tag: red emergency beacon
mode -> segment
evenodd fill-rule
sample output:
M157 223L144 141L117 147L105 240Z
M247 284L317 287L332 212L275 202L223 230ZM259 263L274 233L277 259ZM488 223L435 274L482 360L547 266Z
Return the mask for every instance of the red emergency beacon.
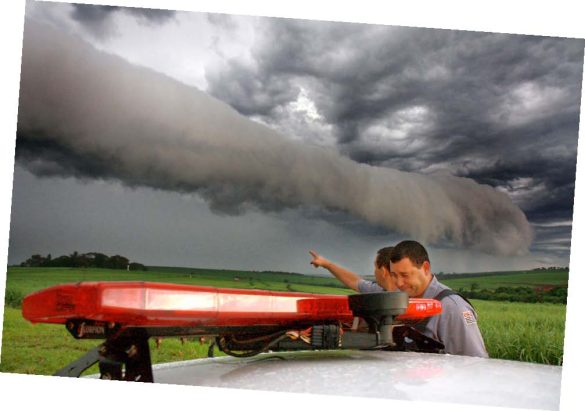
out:
M203 335L215 337L214 344L225 353L236 356L249 356L268 351L330 349L386 349L390 350L411 349L438 352L443 348L442 344L416 331L411 324L441 312L441 302L430 299L410 299L404 292L388 292L345 296L257 290L234 289L147 282L82 282L55 286L27 295L23 301L22 311L24 318L33 323L47 323L64 324L75 338L102 338L106 341L76 362L58 371L56 375L77 376L94 363L99 362L101 377L139 381L152 381L148 337ZM366 329L356 326L356 320L361 318L367 325Z
M24 298L22 310L24 318L33 323L56 323L65 324L68 320L79 319L120 323L127 326L247 326L270 325L284 326L297 323L311 323L321 321L332 321L351 322L354 316L348 304L348 296L314 294L291 292L274 292L261 290L231 289L148 282L81 282L55 286L30 294ZM416 320L441 313L441 304L438 300L412 298L395 320ZM390 295L395 293L378 293Z

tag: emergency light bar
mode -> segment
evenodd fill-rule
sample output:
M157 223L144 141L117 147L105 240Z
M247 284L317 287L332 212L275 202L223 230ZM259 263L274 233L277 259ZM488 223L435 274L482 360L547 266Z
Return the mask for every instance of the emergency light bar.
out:
M345 296L223 288L147 282L82 282L53 286L24 297L22 308L23 317L33 323L63 324L75 338L105 338L105 342L73 363L58 371L55 375L77 377L92 364L99 362L101 378L149 382L153 381L148 338L156 336L212 335L219 350L234 356L251 356L267 351L322 349L414 349L419 351L436 352L444 348L442 344L423 335L409 325L441 312L441 302L430 299L410 299L404 292L388 292ZM361 318L368 325L366 331L355 321Z
M79 319L118 323L128 326L160 327L169 326L187 327L204 326L257 326L261 325L282 326L323 321L351 322L355 316L349 308L348 296L325 295L291 292L274 292L261 290L229 289L173 284L142 282L82 282L51 287L26 296L23 301L22 309L23 317L33 323L50 323L65 324L68 320ZM441 313L440 301L428 299L410 299L407 308L395 320L416 320Z

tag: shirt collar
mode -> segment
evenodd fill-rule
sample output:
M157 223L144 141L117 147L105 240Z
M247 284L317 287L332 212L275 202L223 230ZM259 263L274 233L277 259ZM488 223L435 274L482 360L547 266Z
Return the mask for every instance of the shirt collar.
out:
M433 273L431 281L424 292L422 298L433 298L439 293L441 289L440 284L436 278Z

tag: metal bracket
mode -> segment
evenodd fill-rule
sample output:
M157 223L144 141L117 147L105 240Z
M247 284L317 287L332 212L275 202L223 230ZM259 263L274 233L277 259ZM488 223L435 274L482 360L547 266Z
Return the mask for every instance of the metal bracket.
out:
M136 329L133 333L106 341L100 351L100 358L99 362L100 374L100 378L104 379L147 382L154 382L153 377L150 350L148 343L148 336Z
M146 382L153 382L153 374L147 333L142 329L132 329L125 332L121 335L110 337L103 343L88 352L77 360L56 372L54 376L79 377L86 369L99 362L100 379L120 380Z
M393 338L396 343L396 346L405 351L411 351L433 353L442 353L444 349L444 344L425 335L410 326L403 325L393 327Z
M101 344L96 347L88 352L77 360L69 364L56 372L53 376L72 377L78 377L87 369L99 361L100 357L100 351L102 350L103 344Z

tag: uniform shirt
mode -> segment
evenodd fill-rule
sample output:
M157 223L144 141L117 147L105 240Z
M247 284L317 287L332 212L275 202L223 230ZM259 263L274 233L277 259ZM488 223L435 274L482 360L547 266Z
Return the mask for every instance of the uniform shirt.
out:
M480 330L477 324L477 315L474 310L464 299L457 295L451 295L441 299L442 311L440 315L430 317L423 333L429 337L442 342L445 346L445 352L449 354L464 355L480 357L488 357ZM434 298L443 290L449 288L437 280L434 274L431 281L421 298ZM376 283L362 279L358 283L358 289L360 293L384 292L383 288Z
M440 315L430 317L423 333L428 336L441 342L445 345L445 352L449 354L464 355L487 358L488 356L481 333L477 324L477 315L472 307L464 299L457 295L451 295L441 299L442 311ZM445 289L450 288L439 282L434 275L431 282L423 294L422 298L433 298Z
M385 289L380 286L376 283L371 281L360 279L357 284L358 290L361 294L370 293L382 292L386 291Z

